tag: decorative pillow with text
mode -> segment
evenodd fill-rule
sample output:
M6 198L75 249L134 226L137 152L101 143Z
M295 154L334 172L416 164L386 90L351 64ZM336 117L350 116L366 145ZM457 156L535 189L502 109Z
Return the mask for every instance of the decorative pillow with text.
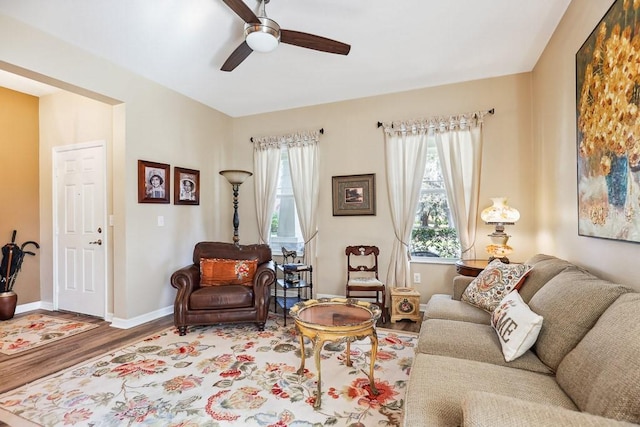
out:
M213 286L237 284L246 285L252 285L253 280L257 267L257 260L240 260L209 258L201 258L200 263L200 272L201 278L199 283L203 286Z
M512 291L520 288L533 266L525 264L506 264L497 259L495 259L471 282L462 295L461 300L491 313L505 296Z
M533 346L536 341L542 326L543 321L543 317L531 311L529 307L522 299L517 290L513 291L502 300L494 311L491 318L491 324L497 334L502 347L503 354L507 362L513 361L522 355Z

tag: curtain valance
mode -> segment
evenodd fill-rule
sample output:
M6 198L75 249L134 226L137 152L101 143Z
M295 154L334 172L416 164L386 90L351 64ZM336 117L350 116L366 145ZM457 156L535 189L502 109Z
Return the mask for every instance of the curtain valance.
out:
M486 111L479 111L449 116L437 116L421 119L387 122L381 124L385 133L389 135L414 134L420 134L425 133L430 135L458 130L470 129L481 125L485 116L489 114L493 114L494 109Z
M311 131L302 131L290 134L278 136L266 136L251 139L256 149L260 149L279 148L283 146L305 146L305 145L318 143L320 135L324 133L323 128L319 130Z

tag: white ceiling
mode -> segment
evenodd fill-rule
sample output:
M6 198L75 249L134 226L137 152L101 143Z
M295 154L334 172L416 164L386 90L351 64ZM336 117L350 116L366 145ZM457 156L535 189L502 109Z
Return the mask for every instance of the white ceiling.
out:
M0 0L0 13L22 21L234 117L472 80L531 71L571 0L386 0L272 0L266 7L268 16L278 22L282 28L316 34L350 44L352 49L348 56L330 54L282 44L272 53L265 54L254 52L230 74L219 69L231 52L242 42L243 21L220 0ZM255 0L244 1L256 13L258 4Z

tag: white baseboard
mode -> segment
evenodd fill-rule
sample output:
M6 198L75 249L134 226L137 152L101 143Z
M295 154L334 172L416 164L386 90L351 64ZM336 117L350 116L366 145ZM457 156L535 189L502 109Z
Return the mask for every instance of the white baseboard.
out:
M171 305L149 313L148 313L129 319L121 319L116 317L112 317L111 326L122 329L127 329L155 320L159 318L173 313L174 307Z
M173 313L173 305L171 305L161 309L130 319L121 319L113 316L113 312L106 315L104 320L111 323L110 326L122 329L128 329ZM48 302L39 301L30 303L18 305L14 314L18 314L41 309L49 311L54 311L52 303Z
M15 314L19 314L27 312L41 309L49 311L53 311L53 304L48 302L37 301L39 302L35 302L24 304L20 304L16 306Z

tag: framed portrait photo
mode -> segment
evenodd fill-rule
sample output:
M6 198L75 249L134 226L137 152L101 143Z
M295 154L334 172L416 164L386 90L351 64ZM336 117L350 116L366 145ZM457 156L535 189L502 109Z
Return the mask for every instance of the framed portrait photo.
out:
M333 216L376 215L375 186L375 174L365 174L363 175L333 176L332 182Z
M170 203L169 187L170 185L170 165L142 160L138 160L138 203Z
M200 183L200 171L196 170L176 167L174 169L174 204L179 205L199 205Z

